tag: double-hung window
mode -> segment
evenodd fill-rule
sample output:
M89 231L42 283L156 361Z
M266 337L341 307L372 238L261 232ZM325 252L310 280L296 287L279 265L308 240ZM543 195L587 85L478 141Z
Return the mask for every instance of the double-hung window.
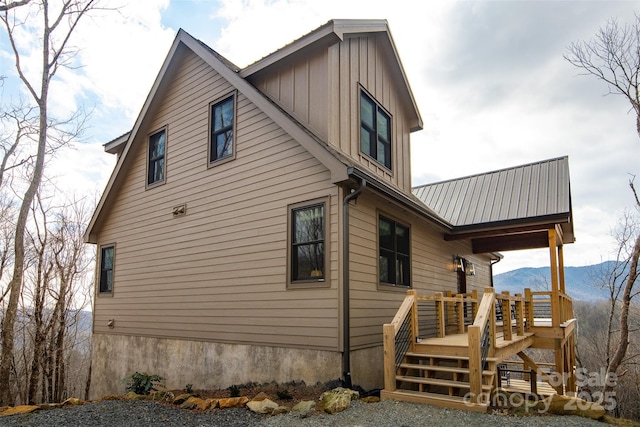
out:
M360 119L361 123L360 130L360 150L365 154L373 159L391 171L391 118L382 108L379 104L370 97L363 91L361 91L360 104Z
M113 244L109 246L104 246L101 248L100 259L100 270L99 289L99 293L112 293L113 289L114 256L115 253Z
M384 216L379 216L379 280L381 284L388 284L400 286L410 286L410 228Z
M235 97L233 95L211 105L210 112L210 135L209 158L210 163L216 162L223 159L232 158L234 151L234 101Z
M326 250L325 239L326 233L325 210L325 202L292 208L290 216L291 220L290 277L292 282L299 281L323 281L326 277Z
M149 136L147 178L147 185L152 185L164 182L165 178L165 162L166 140L166 129L163 129Z

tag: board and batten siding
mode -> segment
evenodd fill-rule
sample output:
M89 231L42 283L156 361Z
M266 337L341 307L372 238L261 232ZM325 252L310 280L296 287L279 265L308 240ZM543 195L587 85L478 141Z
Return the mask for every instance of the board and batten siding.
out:
M338 188L330 183L330 172L240 93L236 93L235 159L209 168L207 158L209 104L234 91L230 84L189 50L174 70L159 102L140 130L128 155L122 183L98 232L99 245L116 244L113 295L97 295L94 309L94 332L219 342L335 350L339 347L338 280ZM310 289L286 289L288 205L325 197L330 220L327 242L331 263L326 287ZM167 130L166 163L166 184L145 190L147 135L165 125ZM186 216L173 218L173 207L186 204ZM108 319L114 319L114 329L107 327Z
M249 77L251 82L331 145L384 181L407 192L411 192L410 136L410 124L401 98L398 94L397 77L392 75L392 67L388 61L395 61L395 55L384 50L389 48L386 35L364 34L355 37L346 37L344 41L313 51L287 58L286 63L277 63ZM360 91L362 87L390 114L392 121L392 171L387 169L360 152Z
M329 131L328 142L356 161L380 179L408 193L411 193L410 125L403 102L399 94L398 79L393 74L390 61L395 61L395 57L389 52L385 51L388 47L385 34L371 34L347 38L341 43L333 45L329 48L329 86L331 90L329 100ZM392 170L390 171L360 151L360 88L364 88L390 115L392 123Z
M467 290L476 289L481 292L485 287L490 285L490 260L488 256L473 254L469 242L448 242L444 241L442 232L424 219L400 209L369 192L365 192L350 209L350 266L351 316L351 339L352 349L365 348L382 344L382 325L391 322L406 294L407 287L396 287L378 284L378 215L381 214L410 227L411 247L411 289L417 290L418 294L432 295L436 292L457 291L457 276L453 269L453 255L463 256L475 264L476 276L467 276Z
M328 80L328 53L326 49L321 49L312 52L308 51L303 55L299 54L288 58L282 63L278 63L249 77L249 81L282 107L295 118L326 140L327 136L328 110L328 95L329 91Z

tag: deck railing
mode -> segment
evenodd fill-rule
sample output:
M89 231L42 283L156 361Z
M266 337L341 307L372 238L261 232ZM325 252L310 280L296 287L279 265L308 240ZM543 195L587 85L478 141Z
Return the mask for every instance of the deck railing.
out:
M383 326L384 366L385 389L393 392L396 388L396 371L407 353L415 350L415 345L422 338L437 337L468 332L469 370L471 396L480 399L482 388L482 372L486 367L486 359L495 355L496 339L511 341L517 336L523 336L534 327L545 327L558 326L573 319L572 299L567 295L559 292L533 292L526 288L524 295L520 294L511 295L507 292L496 294L493 288L486 288L480 300L477 291L467 294L454 295L437 292L433 296L418 295L415 290L409 290L392 322Z
M495 328L495 295L492 288L486 288L479 306L473 325L469 326L468 331L468 354L470 395L472 403L481 403L482 395L482 378L486 363L487 357L494 355L496 341Z
M524 336L526 327L526 304L528 300L520 294L510 295L509 291L505 291L500 294L496 294L496 335L507 341L513 340L513 335Z
M418 321L417 320L417 292L410 289L391 323L383 325L384 368L384 377L385 389L393 392L396 388L395 376L399 365L406 354L409 350L413 349L417 336Z

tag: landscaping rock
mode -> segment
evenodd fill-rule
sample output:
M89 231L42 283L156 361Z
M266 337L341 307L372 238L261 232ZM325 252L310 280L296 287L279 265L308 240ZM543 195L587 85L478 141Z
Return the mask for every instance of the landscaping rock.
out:
M153 398L149 395L143 395L137 394L133 392L128 392L124 397L125 399L132 400L150 400Z
M301 418L305 418L311 414L316 405L316 402L312 401L301 401L292 408L291 412L301 413L299 414Z
M85 402L79 399L71 397L62 402L61 406L72 405L83 405Z
M320 401L318 405L321 408L326 412L330 414L334 414L349 408L352 399L357 399L359 395L359 392L340 387L339 387L323 393L320 397Z
M548 413L558 415L574 415L597 420L601 419L606 413L605 409L599 404L595 402L589 402L579 398L578 398L556 394L546 398L537 404L536 408L542 410L546 408Z
M380 402L380 398L376 396L366 396L368 397L360 398L359 401L366 403L376 403Z
M21 414L25 414L33 412L39 409L40 409L40 407L36 405L21 405L14 407L10 407L1 413L0 412L0 416L12 415Z
M218 399L212 398L207 399L203 400L202 405L198 405L198 409L205 411L210 409L214 409L218 407Z
M220 409L231 408L239 408L244 406L249 400L247 397L244 396L240 397L228 398L218 399L218 406Z
M174 398L175 400L175 395L171 392L169 391L164 390L160 391L156 391L151 393L152 398L153 400L162 401L173 402Z
M252 411L259 414L271 414L275 409L279 407L277 403L267 398L266 399L255 401L257 400L252 400L245 405Z
M197 408L198 404L202 404L204 402L202 399L192 396L180 404L180 408L185 409L192 409Z
M262 392L260 392L251 400L254 401L262 401L266 399L268 399L268 395L266 393Z
M115 400L123 400L124 398L124 396L120 395L106 395L101 398L100 400L104 401Z
M58 409L62 407L63 405L59 403L44 403L38 405L41 410L45 410ZM2 409L0 409L0 412L2 412Z
M187 393L179 395L178 396L174 398L172 403L176 405L180 405L192 397L196 397L192 394Z
M289 408L285 406L279 406L273 410L271 414L272 415L277 415L284 414L289 412Z

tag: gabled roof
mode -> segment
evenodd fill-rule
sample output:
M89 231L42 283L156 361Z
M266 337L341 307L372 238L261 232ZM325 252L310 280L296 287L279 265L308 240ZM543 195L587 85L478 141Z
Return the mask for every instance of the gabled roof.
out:
M395 69L402 97L411 107L412 124L411 131L422 130L423 122L401 61L391 34L387 20L373 19L334 19L309 33L292 42L241 70L240 74L243 78L247 78L285 59L298 52L319 47L324 47L343 40L348 37L369 34L381 34L386 42L386 46L396 60L389 62Z
M115 152L121 151L119 158L85 233L85 242L96 242L96 237L93 231L102 214L104 206L113 198L122 176L120 172L128 162L128 154L139 130L148 113L156 102L156 95L167 82L169 71L180 49L189 49L195 53L238 90L323 164L330 170L333 183L348 180L347 165L327 144L320 143L311 133L239 75L236 68L228 61L222 59L220 55L181 29L175 39L138 117L131 132L120 137L107 144L108 148Z
M493 229L496 235L510 228L519 232L532 231L537 228L541 230L556 224L561 225L565 243L570 243L574 241L568 160L566 156L485 173L414 187L413 192L419 199L453 227L450 239L478 236L482 233L487 237Z

